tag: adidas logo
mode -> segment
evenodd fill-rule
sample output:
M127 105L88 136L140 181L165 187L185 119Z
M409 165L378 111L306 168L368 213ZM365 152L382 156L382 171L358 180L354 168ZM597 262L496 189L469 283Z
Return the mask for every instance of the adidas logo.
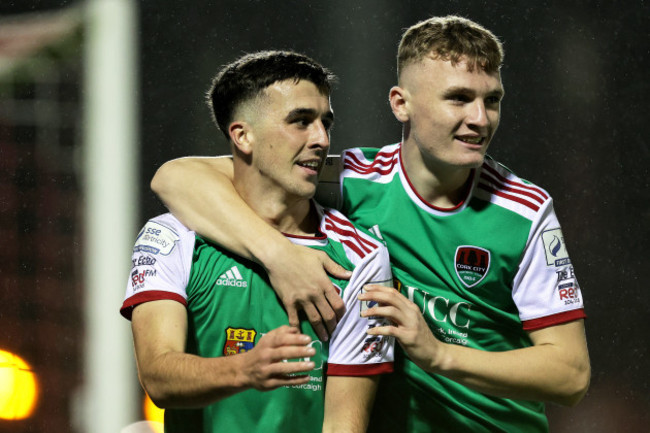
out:
M244 280L241 274L236 266L233 266L232 268L220 276L217 280L215 284L221 286L246 287L248 286L248 282Z

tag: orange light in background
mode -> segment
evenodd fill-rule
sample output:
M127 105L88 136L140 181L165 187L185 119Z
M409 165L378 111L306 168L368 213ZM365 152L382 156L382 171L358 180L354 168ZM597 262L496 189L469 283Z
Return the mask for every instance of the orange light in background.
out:
M156 433L163 433L164 429L163 427L164 419L164 409L159 408L155 405L146 393L143 405L143 409L146 421L150 421L150 425L155 432Z
M35 374L30 366L22 359L16 355L10 352L0 350L0 419L15 420L27 418L33 413L38 396L38 387Z

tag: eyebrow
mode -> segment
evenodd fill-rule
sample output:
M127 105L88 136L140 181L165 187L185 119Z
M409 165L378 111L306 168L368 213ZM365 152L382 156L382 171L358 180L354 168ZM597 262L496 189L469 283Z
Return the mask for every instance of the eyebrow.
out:
M447 96L459 93L466 94L476 94L475 90L471 89L472 88L458 86L454 86L449 88L445 90L444 95ZM498 96L499 98L503 98L505 94L505 90L498 88L494 90L487 93L488 96Z
M288 113L284 120L287 120L304 115L307 115L311 117L318 117L318 113L317 110L309 108L296 108ZM334 120L334 116L333 111L329 110L324 113L323 117L333 122Z

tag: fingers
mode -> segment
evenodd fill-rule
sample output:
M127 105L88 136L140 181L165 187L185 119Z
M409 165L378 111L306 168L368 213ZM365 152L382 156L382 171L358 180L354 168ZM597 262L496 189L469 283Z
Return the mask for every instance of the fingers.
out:
M342 299L335 289L331 282L324 294L326 296L315 299L315 304L320 316L318 319L322 318L322 321L327 332L331 335L335 330L338 320L343 317L345 310L345 305ZM313 327L315 327L313 322L310 321ZM321 326L319 322L318 326Z
M259 343L266 346L277 347L294 345L305 346L311 342L311 337L301 333L297 327L283 325L283 326L272 330L263 336Z
M306 316L320 340L324 341L328 341L329 337L328 329L326 327L325 323L323 322L320 310L316 308L315 304L307 303L302 305L302 308ZM330 316L333 318L334 314L330 307Z
M398 307L396 306L404 305L409 302L408 299L403 296L396 290L394 288L370 284L372 285L365 285L362 292L358 295L358 299L362 301L374 301L382 305L388 305Z
M328 304L336 315L332 318L333 322L333 326L335 326L337 321L341 319L345 313L345 304L343 300L337 291L331 283L325 291L325 297ZM333 328L329 330L333 333ZM329 328L329 322L328 324L328 330Z
M283 375L276 377L271 378L266 381L265 386L259 389L261 391L268 391L284 386L295 386L305 384L310 381L310 376L307 374L298 374L296 375Z
M335 262L328 256L324 253L322 253L322 260L323 266L327 273L338 279L342 279L347 280L351 278L352 272L342 267L342 266Z
M309 372L315 368L315 364L310 358L316 355L316 350L308 345L311 341L311 337L300 333L298 329L286 325L266 333L253 350L246 353L252 369L248 375L254 388L264 391L274 389L281 386L287 386L307 383L309 379Z
M376 285L366 285L362 293L358 295L358 299L362 301L375 301L376 305L361 312L361 317L381 317L389 320L399 326L409 323L417 319L417 315L419 315L419 311L413 303L393 288Z
M286 309L289 321L289 325L295 329L299 326L299 318L297 310L295 306L296 305L286 305L285 307Z

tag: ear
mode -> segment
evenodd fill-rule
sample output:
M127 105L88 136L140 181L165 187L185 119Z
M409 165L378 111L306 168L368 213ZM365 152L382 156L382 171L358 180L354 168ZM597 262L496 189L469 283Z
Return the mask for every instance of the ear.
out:
M236 149L243 154L248 155L252 154L252 148L253 134L250 125L244 121L234 121L229 126L228 131L231 141Z
M389 92L389 102L394 115L400 123L404 123L409 120L408 111L408 99L409 95L407 90L401 87L397 86L393 86Z

